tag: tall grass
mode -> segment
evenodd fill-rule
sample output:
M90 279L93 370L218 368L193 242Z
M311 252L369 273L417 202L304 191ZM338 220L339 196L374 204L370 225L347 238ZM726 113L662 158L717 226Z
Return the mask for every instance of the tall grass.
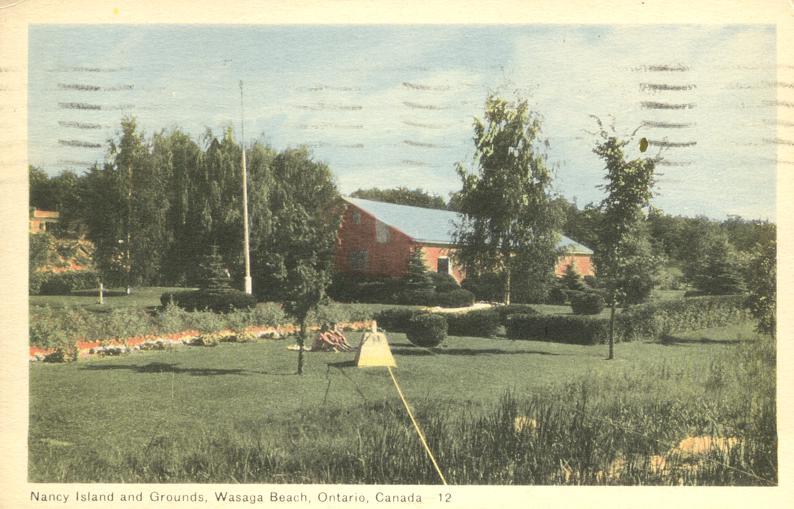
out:
M417 417L450 484L536 484L773 485L777 483L777 436L775 424L775 350L770 339L743 342L715 358L708 373L695 373L691 367L661 364L652 372L632 370L616 374L587 374L573 381L530 394L505 393L490 409L476 410L429 399L413 401ZM350 411L324 407L304 408L289 423L264 417L240 424L232 430L200 429L154 433L145 448L119 449L100 456L90 448L74 447L66 451L38 442L31 443L31 480L53 482L149 482L434 484L440 482L396 396L388 400L365 403ZM700 454L683 454L677 446L685 438L706 436L734 440L735 448L708 448ZM681 385L682 376L705 380L701 385Z

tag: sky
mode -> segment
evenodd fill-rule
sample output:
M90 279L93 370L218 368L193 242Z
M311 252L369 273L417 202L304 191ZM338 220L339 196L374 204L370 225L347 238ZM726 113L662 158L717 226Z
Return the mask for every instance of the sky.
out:
M305 144L332 169L343 194L368 187L420 187L445 197L461 187L454 165L459 161L470 166L474 155L472 120L481 115L489 92L526 99L542 119L549 163L555 168L554 191L582 205L602 200L603 164L593 152L597 116L622 136L637 132L651 142L650 154L662 150L653 204L671 214L775 219L775 164L777 137L777 91L787 84L778 81L774 25L427 25L379 26L32 25L29 34L29 161L53 175L67 169L81 172L106 156L107 140L118 135L121 117L130 114L147 134L177 126L197 138L209 128L217 134L230 125L240 137L240 79L244 84L245 138L248 145L257 138L278 149ZM640 156L637 142L628 148L629 157Z

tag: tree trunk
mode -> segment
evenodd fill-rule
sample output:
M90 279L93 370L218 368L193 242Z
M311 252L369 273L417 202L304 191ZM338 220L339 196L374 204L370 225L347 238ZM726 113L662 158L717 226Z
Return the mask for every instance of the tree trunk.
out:
M303 375L304 355L304 348L305 340L308 330L307 321L307 317L305 316L300 319L300 330L298 338L298 366L297 371L298 375Z
M510 305L511 295L511 270L509 266L506 269L505 273L504 296L504 305Z
M607 360L610 360L614 359L614 330L615 322L616 304L616 300L614 296L611 298L610 313L609 331L608 346L608 356Z

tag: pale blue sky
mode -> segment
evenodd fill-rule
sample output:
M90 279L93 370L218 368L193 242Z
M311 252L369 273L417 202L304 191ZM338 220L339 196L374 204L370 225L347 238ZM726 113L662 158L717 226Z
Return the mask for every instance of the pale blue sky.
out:
M549 138L549 159L556 167L556 191L583 204L600 200L603 165L592 152L594 122L589 115L614 116L618 132L627 133L646 123L640 132L650 140L674 144L666 150L654 204L671 213L721 218L733 213L749 218L775 218L776 59L774 26L594 26L570 25L476 26L172 26L160 25L38 26L29 29L29 155L31 163L54 174L68 167L79 171L105 156L106 140L116 134L122 114L133 114L147 133L177 125L198 137L208 127L219 133L228 124L239 134L239 79L245 81L247 142L258 136L278 149L305 143L331 167L343 193L362 187L419 186L445 196L460 187L453 164L472 159L472 118L481 113L488 90L517 91L544 117L544 135Z

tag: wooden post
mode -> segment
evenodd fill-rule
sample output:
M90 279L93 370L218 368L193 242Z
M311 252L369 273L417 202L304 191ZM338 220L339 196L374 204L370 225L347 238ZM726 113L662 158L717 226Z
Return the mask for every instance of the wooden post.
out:
M100 280L99 287L98 302L100 305L104 304L104 300L103 296L104 290L103 284Z

